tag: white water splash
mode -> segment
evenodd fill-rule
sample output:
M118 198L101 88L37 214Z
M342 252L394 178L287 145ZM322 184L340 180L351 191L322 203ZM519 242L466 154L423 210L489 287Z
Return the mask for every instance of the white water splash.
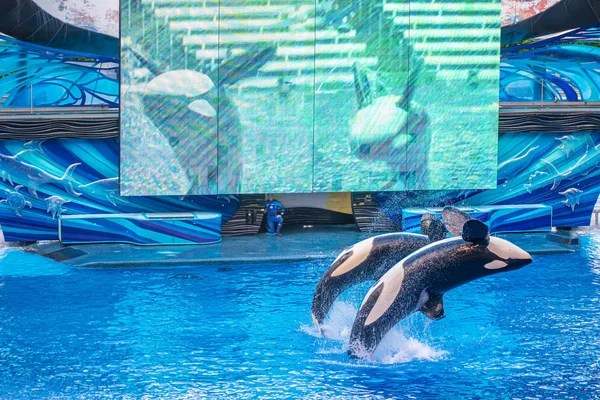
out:
M447 352L442 350L437 350L425 343L421 342L417 339L405 336L400 328L394 327L383 339L372 356L373 361L384 364L392 364L408 362L414 360L436 361L441 359L446 356Z
M370 362L380 364L392 364L409 362L414 360L437 361L448 355L446 351L435 349L415 338L405 336L401 327L395 326L383 339L373 354L365 358ZM333 306L329 317L321 327L321 333L315 326L302 325L301 330L309 335L333 340L337 342L334 346L321 349L318 353L324 355L345 353L348 349L347 344L352 326L358 310L352 303L337 301Z

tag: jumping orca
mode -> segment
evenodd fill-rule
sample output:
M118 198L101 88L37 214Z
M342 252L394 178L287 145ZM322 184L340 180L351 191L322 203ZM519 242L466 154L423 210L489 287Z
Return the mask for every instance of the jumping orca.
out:
M431 243L430 239L424 235L402 232L379 235L362 241L345 250L338 256L327 270L319 282L314 294L312 306L312 317L315 327L319 328L337 297L351 286L370 280L375 281L397 262L413 252Z
M189 180L193 183L186 194L196 194L210 188L210 179L215 179L214 170L218 155L220 164L224 166L219 173L219 188L231 191L236 191L241 177L239 164L235 169L230 166L240 162L242 126L237 106L228 95L227 87L236 83L240 80L257 74L260 68L275 54L276 48L272 46L251 46L244 53L233 56L222 63L216 70L203 72L184 69L167 71L166 66L148 56L141 48L133 43L126 43L125 50L138 60L140 65L150 71L155 77L147 83L137 83L132 86L141 96L144 112L160 132L167 138L181 165L185 167Z
M402 319L417 311L421 311L433 321L444 317L443 293L473 280L501 272L516 270L532 262L531 256L519 247L503 239L490 236L486 225L476 220L468 220L462 229L462 238L456 237L432 243L411 254L392 267L367 293L352 327L348 352L353 357L368 357L376 348L388 331Z
M397 88L389 88L378 78L377 74L355 63L353 67L354 85L358 108L351 120L348 144L350 153L362 160L385 161L391 171L396 172L397 176L381 184L381 190L395 190L406 185L405 178L412 174L425 181L428 168L428 157L431 137L427 132L430 120L425 108L411 100L412 83L408 82L408 86ZM414 76L418 75L418 69L414 70ZM392 93L398 91L398 95Z
M435 241L444 239L446 231L441 221L433 219L431 214L427 213L423 215L421 224L423 234L419 234L403 232L379 235L362 241L346 249L338 256L327 270L319 282L314 294L312 306L312 317L315 327L319 329L328 312L339 295L350 287L369 280L376 281L394 265L400 260L417 250Z

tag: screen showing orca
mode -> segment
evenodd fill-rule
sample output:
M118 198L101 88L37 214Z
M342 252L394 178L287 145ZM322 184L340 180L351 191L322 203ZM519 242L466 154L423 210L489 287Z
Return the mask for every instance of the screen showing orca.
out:
M121 191L123 195L153 195L430 190L496 188L497 156L501 2L492 0L462 0L454 2L327 0L319 1L271 2L170 0L130 0L121 2Z

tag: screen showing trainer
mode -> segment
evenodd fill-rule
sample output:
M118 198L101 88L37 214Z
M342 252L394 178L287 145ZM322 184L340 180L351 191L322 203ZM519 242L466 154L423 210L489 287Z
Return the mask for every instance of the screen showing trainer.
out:
M159 195L430 190L492 188L496 187L501 3L496 0L459 0L446 3L428 0L252 0L121 0L121 194L126 195Z

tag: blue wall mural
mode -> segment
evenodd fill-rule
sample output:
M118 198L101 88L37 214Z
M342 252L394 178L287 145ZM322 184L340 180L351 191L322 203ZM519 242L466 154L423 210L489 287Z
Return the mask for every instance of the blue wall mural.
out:
M118 183L118 138L93 140L73 139L56 139L32 142L12 140L0 141L0 198L0 223L7 241L57 240L58 236L58 216L62 214L84 214L158 212L213 211L221 213L224 221L228 220L238 207L238 198L230 196L192 196L184 198L172 197L120 197Z
M506 102L531 101L567 101L571 102L584 101L600 101L600 76L598 65L600 58L600 49L598 45L600 38L600 27L592 27L585 29L579 29L560 34L554 37L526 44L507 47L502 51L500 100Z
M33 107L90 106L104 105L110 107L119 107L118 59L82 53L77 53L49 48L16 40L0 34L0 107L9 108Z
M536 133L504 133L499 135L498 186L496 190L436 192L410 192L391 194L379 193L377 201L385 212L394 219L401 207L438 207L450 204L468 206L544 204L552 207L552 226L589 226L592 211L600 193L600 132L570 134L546 132ZM524 229L530 224L525 210L522 220L513 227L515 230Z

